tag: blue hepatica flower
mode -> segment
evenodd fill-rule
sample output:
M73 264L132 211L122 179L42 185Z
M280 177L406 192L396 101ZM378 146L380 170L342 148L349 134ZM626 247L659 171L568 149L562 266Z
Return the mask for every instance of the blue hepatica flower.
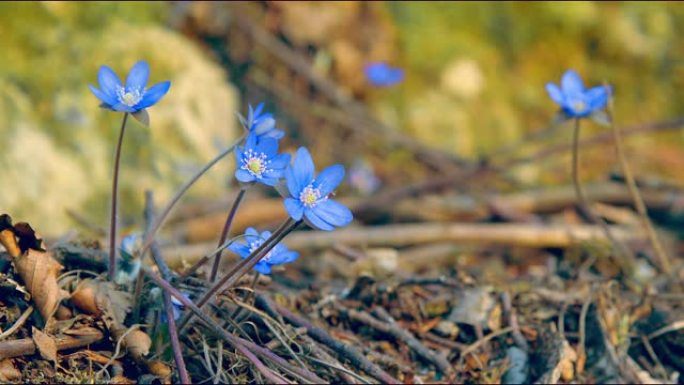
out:
M168 91L170 87L170 81L165 81L157 84L149 88L146 88L150 70L148 64L144 61L138 61L131 69L127 77L125 85L122 85L118 77L110 67L104 65L100 67L98 74L99 89L90 84L89 87L93 94L102 101L101 107L117 111L131 113L136 113L157 103Z
M372 85L380 87L387 87L395 85L401 82L404 77L404 70L400 68L394 68L383 62L371 63L365 66L365 74L367 79Z
M183 303L175 297L171 295L171 301L172 309L174 320L178 320L180 317L184 308ZM161 311L161 323L169 323L166 315L166 311ZM191 300L189 295L184 292L180 292L186 299Z
M259 138L268 137L278 140L285 136L282 130L275 128L276 123L272 113L263 112L264 103L259 103L256 108L253 109L251 105L249 105L248 116L246 120L241 116L239 116L240 121L245 128L251 133L255 133Z
M236 147L235 151L237 162L237 169L234 175L238 181L245 183L259 182L269 186L275 186L280 178L282 178L286 168L290 162L290 154L278 154L278 140L270 137L265 137L258 139L256 133L250 133L247 138L244 147Z
M271 274L271 268L274 266L294 262L298 257L298 253L294 251L290 251L285 245L279 243L270 251L255 265L254 269L262 274ZM237 254L242 258L246 258L266 241L272 234L268 231L264 231L260 235L258 231L251 227L246 229L244 237L247 243L232 243L228 248Z
M353 218L351 211L346 207L328 197L344 178L344 166L337 164L325 169L314 179L315 167L309 151L302 146L298 150L293 164L285 172L287 187L291 196L285 199L284 204L291 218L298 221L304 217L312 227L322 230L331 231L336 227L345 226L351 222Z
M567 70L562 77L560 87L552 83L546 83L546 89L552 100L561 106L563 112L570 118L580 118L585 117L605 107L608 101L609 96L612 91L610 87L598 86L585 90L582 79L574 70Z

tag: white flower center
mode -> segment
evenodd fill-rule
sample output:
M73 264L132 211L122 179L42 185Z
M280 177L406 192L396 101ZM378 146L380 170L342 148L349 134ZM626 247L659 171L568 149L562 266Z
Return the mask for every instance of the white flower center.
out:
M264 243L264 241L260 239L258 239L248 244L249 248L249 253L251 254L257 249ZM270 261L273 251L273 249L267 253L261 260L261 261L266 262Z
M268 166L271 162L267 158L266 154L262 153L257 153L251 149L248 149L245 153L242 162L241 168L247 171L251 174L256 177L261 177L268 170Z
M310 184L301 191L299 197L300 202L306 207L309 208L315 207L319 202L327 199L327 197L321 198L320 190L317 188L315 188Z
M139 103L143 97L144 91L139 89L132 90L126 91L124 87L119 87L117 91L117 95L120 102L125 105L132 107Z
M579 113L584 112L587 106L585 102L580 100L572 102L572 105L575 112Z

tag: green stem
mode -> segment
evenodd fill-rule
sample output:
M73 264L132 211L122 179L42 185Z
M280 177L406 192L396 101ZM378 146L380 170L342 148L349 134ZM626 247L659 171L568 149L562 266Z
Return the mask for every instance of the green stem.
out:
M230 229L238 208L245 195L247 187L240 190L226 219L217 247L221 247L225 242L228 236ZM222 254L222 250L216 254L210 276L210 282L215 282L219 267L221 259Z
M114 282L116 271L116 250L117 216L118 190L118 178L120 166L120 159L121 151L125 129L129 113L125 112L124 115L120 130L120 132L116 149L114 165L112 191L112 198L110 218L109 261L109 267L108 271L110 280Z

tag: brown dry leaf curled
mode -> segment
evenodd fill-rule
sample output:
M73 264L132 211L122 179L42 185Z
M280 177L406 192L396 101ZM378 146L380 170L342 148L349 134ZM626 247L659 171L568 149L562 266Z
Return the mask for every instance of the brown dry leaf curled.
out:
M57 346L55 340L51 337L32 326L32 339L38 350L42 358L53 362L57 362Z
M47 323L57 309L60 301L64 296L57 282L57 278L62 266L54 259L50 253L31 249L28 249L25 253L14 259L15 268L22 279L40 313Z

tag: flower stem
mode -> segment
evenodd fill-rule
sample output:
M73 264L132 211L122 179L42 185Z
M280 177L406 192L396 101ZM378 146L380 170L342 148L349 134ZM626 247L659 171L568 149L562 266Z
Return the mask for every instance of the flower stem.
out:
M116 149L113 174L112 194L112 198L110 218L109 267L108 271L110 280L114 282L116 271L116 244L117 222L118 185L118 179L120 164L120 159L121 151L125 129L129 114L125 112L121 126L120 132Z
M594 224L598 224L615 249L626 258L625 261L627 270L631 271L634 266L635 257L629 249L618 241L613 235L605 222L591 211L589 204L582 190L579 178L579 145L580 119L576 118L574 122L572 156L572 175L573 183L579 207L584 213Z
M202 298L197 302L197 306L201 308L211 299L216 292L223 288L230 288L245 274L252 268L274 247L287 235L297 227L302 221L295 221L288 218L270 237L247 257L239 262L206 292ZM192 314L186 317L179 323L181 331L192 320Z
M618 127L614 124L613 117L613 99L609 95L609 100L607 110L608 118L620 164L625 177L626 182L636 209L642 221L643 226L646 228L649 238L653 246L660 263L660 267L665 274L669 275L672 273L672 269L669 257L661 243L649 218L646 206L636 184L632 171L628 163L622 144L621 132Z
M233 151L236 146L245 138L246 134L242 136L208 163L191 178L179 189L171 200L166 206L160 215L158 216L152 229L146 237L141 248L141 255L144 255L145 251L149 248L154 239L156 234L170 213L173 208L192 185L213 166L219 161Z
M221 247L225 242L228 236L230 229L238 208L246 193L247 187L241 188L238 194L226 219L217 247ZM210 282L215 282L218 271L221 258L222 254L222 250L216 254L211 272L210 278Z

